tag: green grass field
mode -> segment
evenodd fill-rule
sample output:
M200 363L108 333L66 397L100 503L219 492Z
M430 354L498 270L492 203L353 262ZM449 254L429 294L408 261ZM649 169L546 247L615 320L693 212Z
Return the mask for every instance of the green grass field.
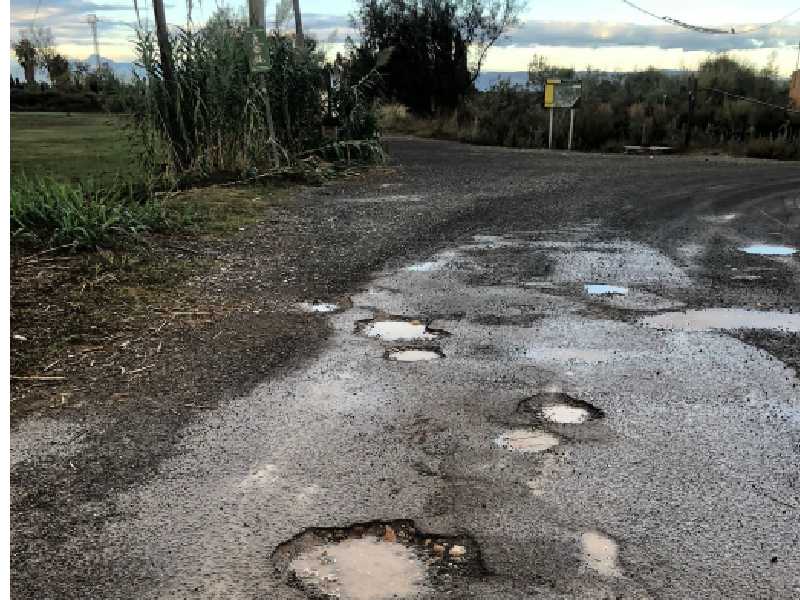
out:
M135 152L128 139L123 117L101 113L11 113L11 170L12 178L16 175L45 175L64 181L79 181L91 178L100 181L109 181L120 175L127 177L136 173L137 167Z

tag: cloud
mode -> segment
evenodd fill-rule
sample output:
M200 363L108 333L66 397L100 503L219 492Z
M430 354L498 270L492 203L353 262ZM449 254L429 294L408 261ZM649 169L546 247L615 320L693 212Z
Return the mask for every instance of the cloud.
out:
M796 40L800 38L800 24L773 25L746 34L728 35L710 35L670 26L653 26L624 23L562 21L527 21L511 32L509 36L497 44L503 46L529 46L540 45L585 48L597 48L619 46L646 46L664 49L681 49L689 51L704 51L713 52L768 48L779 48L796 44ZM757 27L753 25L741 25L736 28L742 32Z

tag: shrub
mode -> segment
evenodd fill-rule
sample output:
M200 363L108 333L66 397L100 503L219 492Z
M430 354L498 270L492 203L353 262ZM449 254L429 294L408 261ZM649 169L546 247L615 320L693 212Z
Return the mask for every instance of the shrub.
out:
M187 224L189 218L187 214L177 214L169 211L160 203L146 196L139 197L132 185L120 182L110 186L100 186L93 183L73 184L62 183L50 178L30 178L22 176L14 178L11 188L10 201L11 235L13 242L35 246L71 246L77 248L111 247L125 243L145 232L154 232L172 229Z
M800 142L796 141L793 142L781 139L772 140L768 138L755 138L748 141L744 146L743 152L745 156L753 158L761 158L785 160L796 160L800 159Z

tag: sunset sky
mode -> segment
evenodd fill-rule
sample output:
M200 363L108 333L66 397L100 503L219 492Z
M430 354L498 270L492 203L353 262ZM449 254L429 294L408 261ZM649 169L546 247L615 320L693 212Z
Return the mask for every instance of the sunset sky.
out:
M637 11L619 0L563 0L558 2L530 1L522 16L522 24L493 49L484 67L485 71L524 71L533 53L546 55L551 62L582 69L588 65L603 70L630 70L652 66L660 68L692 68L711 52L728 51L761 67L772 59L783 75L787 75L795 69L800 39L800 11L783 22L742 35L711 35L689 31L663 23ZM133 56L133 28L137 23L132 1L91 2L76 0L11 0L11 29L13 37L35 22L36 26L51 28L58 46L70 58L85 59L92 51L89 27L85 21L87 13L98 14L101 55L116 61L130 61ZM800 0L728 1L641 0L636 3L648 10L694 24L713 27L734 26L740 31L777 20L800 6ZM328 49L336 49L350 31L348 16L357 4L351 0L301 0L305 29L320 40L331 42ZM185 3L170 3L167 9L170 24L185 25L187 14ZM199 24L220 4L207 0L193 10L193 20ZM139 0L142 18L152 23L150 0ZM268 20L275 12L275 1L267 1ZM247 3L241 1L225 4L235 9L244 9Z

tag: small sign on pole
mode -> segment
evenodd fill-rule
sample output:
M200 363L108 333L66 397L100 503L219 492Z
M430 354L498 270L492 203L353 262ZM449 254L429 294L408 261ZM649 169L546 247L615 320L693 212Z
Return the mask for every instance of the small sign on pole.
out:
M570 109L570 123L568 149L572 150L572 143L574 124L574 110L581 97L582 89L582 82L578 80L547 79L545 84L544 95L544 107L550 110L549 137L549 149L553 147L553 130L554 110L558 108L566 108Z
M269 43L265 29L257 27L252 27L248 29L248 34L250 45L250 62L251 70L256 73L267 73L270 69Z

